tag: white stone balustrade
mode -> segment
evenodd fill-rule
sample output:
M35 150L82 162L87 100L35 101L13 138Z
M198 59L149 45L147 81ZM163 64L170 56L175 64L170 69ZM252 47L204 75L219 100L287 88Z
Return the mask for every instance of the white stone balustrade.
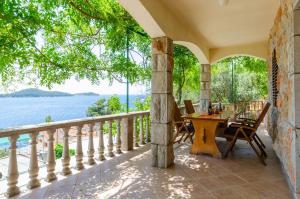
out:
M37 154L37 146L36 148L37 142L37 137L38 133L35 132L30 134L31 142L30 162L29 171L28 169L29 175L30 180L27 186L30 189L32 189L40 186L40 182L38 178L38 174L39 170Z
M94 148L93 139L93 135L94 129L93 131L94 125L95 124L89 124L88 137L89 137L88 148L87 155L88 153L88 164L91 165L95 164L96 163L94 159Z
M116 152L117 154L121 154L122 153L121 148L121 124L120 126L121 121L119 120L117 120L117 139Z
M87 164L92 165L96 163L94 156L95 156L94 143L94 131L98 137L98 160L101 161L105 160L105 143L107 143L107 156L114 157L114 153L113 149L115 144L116 148L115 153L120 154L122 153L121 148L122 139L126 139L121 133L121 120L127 119L132 122L132 118L134 118L134 127L132 130L132 125L128 125L130 130L134 136L134 141L130 138L126 140L126 142L130 141L134 146L138 146L138 136L136 119L140 118L141 122L145 117L146 123L145 128L142 122L140 124L140 140L144 141L144 132L146 135L146 142L149 142L149 128L148 119L150 115L150 111L143 111L139 112L134 112L126 114L109 115L75 120L47 123L48 124L32 125L15 128L0 130L0 138L8 137L10 141L7 185L6 196L11 197L19 194L20 190L18 186L18 180L19 176L17 156L17 140L20 135L27 134L31 137L30 147L29 166L28 172L29 176L29 181L27 185L28 190L41 186L40 179L45 178L45 181L50 182L55 181L57 178L56 164L54 136L56 130L61 129L63 130L63 152L61 160L62 164L62 170L60 174L65 176L72 173L72 168L79 170L84 169L83 138L84 126L88 126L88 144L86 162ZM47 167L47 176L39 176L39 160L37 142L38 136L41 132L46 132L47 141L46 145L47 157L46 165ZM70 144L69 136L76 136L75 143L76 141L75 159L76 161L75 165L70 165L71 161L70 152ZM108 122L108 135L104 137L104 131L103 127L106 122ZM116 122L116 139L114 144L113 133L113 122ZM73 129L76 133L71 133ZM106 138L108 142L104 142Z
M77 126L77 135L76 133L77 138L76 153L76 169L78 170L82 170L84 167L83 162L83 158L82 141L82 130L83 126Z
M139 147L138 140L137 124L137 119L135 116L133 119L133 128L134 142L134 147Z

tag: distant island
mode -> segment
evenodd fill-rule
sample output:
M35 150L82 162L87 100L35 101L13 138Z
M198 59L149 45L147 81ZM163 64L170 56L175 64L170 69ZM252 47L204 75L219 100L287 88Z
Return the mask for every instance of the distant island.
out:
M38 89L32 88L28 88L30 89L26 89L15 92L8 94L0 94L0 97L57 97L74 96L98 96L98 94L92 92L80 93L72 94L64 92L54 91L46 91Z

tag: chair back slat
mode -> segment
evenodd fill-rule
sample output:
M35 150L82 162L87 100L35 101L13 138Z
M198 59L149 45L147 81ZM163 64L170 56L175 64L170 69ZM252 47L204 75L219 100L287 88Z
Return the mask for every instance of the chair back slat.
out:
M255 126L256 130L260 125L266 115L266 112L267 114L269 108L271 104L268 102L267 102L264 107L257 120L256 121Z
M174 117L173 115L174 119L173 117L174 122L178 122L183 121L185 120L183 119L179 108L178 107L177 103L174 101ZM180 124L177 124L177 126L180 126Z
M188 114L196 113L195 112L195 110L191 100L184 100L185 107L187 115Z

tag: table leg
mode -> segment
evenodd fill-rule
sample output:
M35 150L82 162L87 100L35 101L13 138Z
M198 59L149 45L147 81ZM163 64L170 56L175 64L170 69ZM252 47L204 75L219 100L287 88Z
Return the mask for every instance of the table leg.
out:
M221 158L221 154L218 148L216 143L215 136L216 130L218 123L217 121L205 120L192 120L195 130L195 137L194 142L191 149L191 154L199 154L203 153L212 155L214 157Z

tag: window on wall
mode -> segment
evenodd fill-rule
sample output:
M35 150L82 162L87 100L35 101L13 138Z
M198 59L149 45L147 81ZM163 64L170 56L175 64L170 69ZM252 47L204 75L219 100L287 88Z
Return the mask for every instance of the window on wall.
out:
M272 88L273 106L276 107L277 107L277 100L279 91L278 90L277 80L278 76L278 67L276 55L276 49L274 49L272 55Z

